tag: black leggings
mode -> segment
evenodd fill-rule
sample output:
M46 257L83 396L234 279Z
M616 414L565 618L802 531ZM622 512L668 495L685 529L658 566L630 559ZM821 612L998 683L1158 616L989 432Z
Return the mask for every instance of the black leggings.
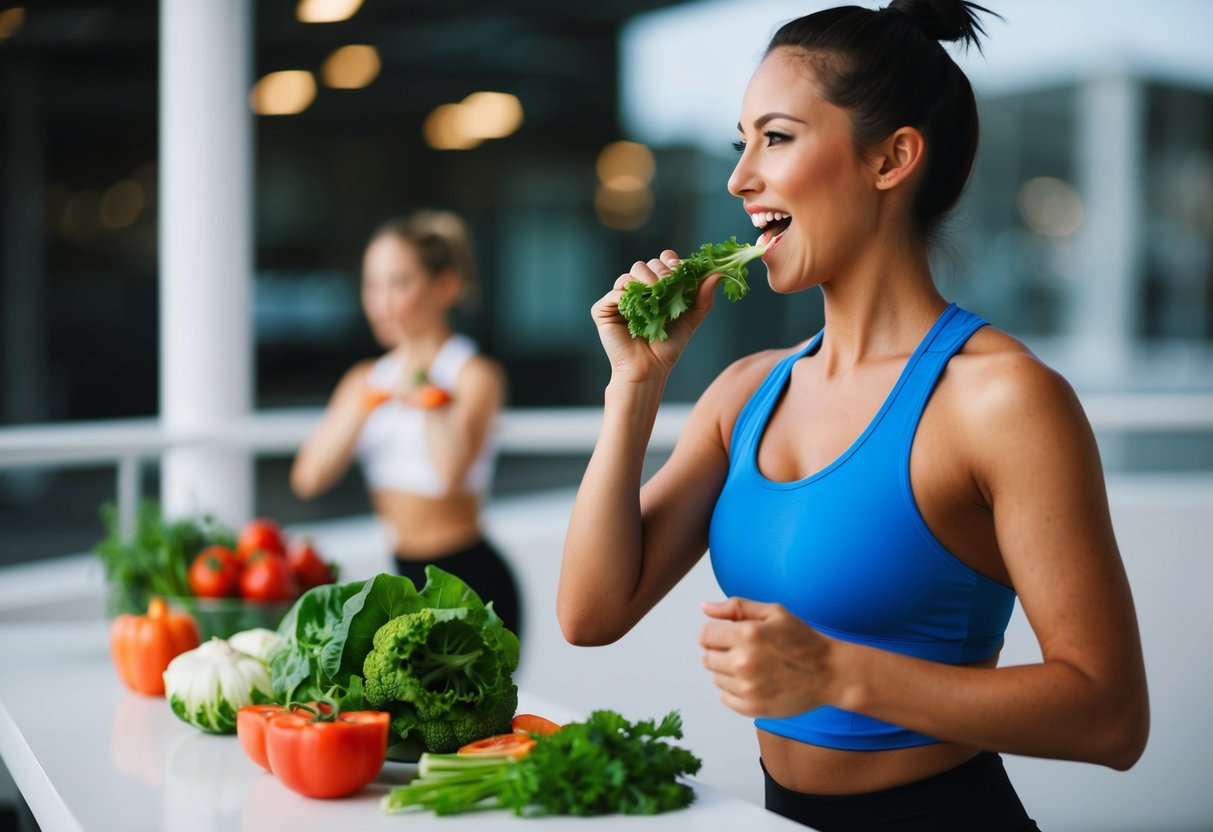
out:
M849 795L816 795L790 790L775 782L763 766L766 809L824 832L1027 832L1039 828L1027 814L1007 776L999 754L983 752L960 766L916 782L873 792Z
M416 559L394 558L398 574L410 578L420 591L426 582L425 566L433 565L457 576L469 585L486 605L490 602L505 626L521 638L521 601L518 587L511 570L498 551L487 541L482 540L463 549L431 559Z

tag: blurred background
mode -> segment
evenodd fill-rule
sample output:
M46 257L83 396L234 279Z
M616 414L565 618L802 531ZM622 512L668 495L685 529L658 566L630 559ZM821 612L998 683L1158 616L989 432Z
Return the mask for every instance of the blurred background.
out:
M778 22L833 3L768 0L560 2L556 0L469 0L454 6L409 0L261 0L242 6L244 39L206 44L218 73L246 65L251 262L246 303L193 348L203 352L246 332L250 414L314 417L345 368L377 352L359 308L358 263L369 233L379 222L418 207L454 208L471 223L482 276L482 301L456 323L508 369L511 414L577 418L599 405L608 370L587 313L592 302L637 258L755 231L725 188L743 86ZM1123 545L1155 662L1180 685L1211 679L1207 661L1190 662L1173 642L1181 622L1148 616L1177 606L1163 587L1208 587L1213 481L1213 163L1213 3L1197 0L1112 5L1094 0L994 2L984 51L956 54L978 92L984 131L974 177L935 262L944 293L1026 342L1076 386L1097 430ZM161 411L162 208L163 6L155 0L0 2L0 562L26 564L86 552L103 534L97 508L120 493L156 498L161 489L157 455L139 455L136 475L121 471L123 430L154 424ZM1142 787L1167 789L1163 822L1144 823L1111 798L1121 779L1061 780L1048 829L1213 829L1211 736L1202 737L1173 738L1177 755L1161 759ZM803 340L822 325L819 294L776 298L757 264L745 302L718 306L670 381L667 403L687 406L720 369L744 353ZM357 471L319 501L300 503L287 490L288 453L282 440L253 451L252 511L298 526L365 516L369 510ZM590 446L573 442L506 447L492 491L499 504L566 493L578 482ZM555 568L565 519L560 500L543 522L546 569ZM1023 774L1043 796L1059 776L1050 763ZM1177 701L1207 714L1207 698ZM1208 612L1196 611L1203 633L1213 629Z

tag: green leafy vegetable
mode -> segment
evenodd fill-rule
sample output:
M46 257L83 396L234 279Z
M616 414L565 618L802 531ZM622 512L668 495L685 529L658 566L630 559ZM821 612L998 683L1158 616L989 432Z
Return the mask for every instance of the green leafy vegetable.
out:
M665 741L683 737L679 713L671 712L661 722L647 721L632 723L614 711L594 711L585 722L567 724L553 735L537 736L534 748L521 759L489 755L423 754L417 778L405 786L393 788L381 801L381 810L392 815L416 806L443 815L495 807L508 808L518 815L545 815L654 814L688 806L694 799L693 789L678 778L697 772L702 762L688 751Z
M107 611L111 616L123 613L143 614L152 595L185 597L192 595L188 579L189 566L195 555L209 545L235 546L235 534L223 527L212 517L186 518L167 523L163 521L158 504L149 500L139 504L132 540L123 540L117 510L113 504L105 504L99 512L106 531L106 537L94 546L94 552L102 563L108 587Z
M726 297L735 303L749 292L747 263L764 255L770 245L739 244L733 236L727 242L703 244L698 252L680 261L670 274L651 285L635 280L627 285L619 303L619 312L627 321L632 338L644 337L650 342L668 338L667 325L693 306L703 279L713 273L721 273Z
M384 573L366 581L315 587L304 594L287 613L278 629L286 644L270 661L274 695L283 703L333 698L343 710L356 710L367 706L391 712L394 745L414 745L417 750L454 750L458 745L507 729L517 704L517 690L510 679L519 662L519 639L504 626L490 604L485 604L459 577L429 565L424 589L419 593L410 579Z
M492 610L462 593L446 599L461 605L446 607L427 607L395 617L378 629L373 638L373 649L366 655L363 666L366 701L371 707L393 713L392 731L403 740L414 733L426 752L450 752L469 742L508 731L517 705L517 689L511 677L519 662L519 641ZM427 571L427 590L436 578Z

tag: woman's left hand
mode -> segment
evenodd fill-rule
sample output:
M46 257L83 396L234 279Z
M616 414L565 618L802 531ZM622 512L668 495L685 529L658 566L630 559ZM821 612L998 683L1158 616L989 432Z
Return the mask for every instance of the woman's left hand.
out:
M746 716L777 718L795 715L823 704L831 673L831 653L834 642L822 635L778 604L762 603L740 598L731 598L724 602L705 602L701 607L712 620L703 626L700 637L705 667L714 673L714 682L722 691L721 700L732 709Z

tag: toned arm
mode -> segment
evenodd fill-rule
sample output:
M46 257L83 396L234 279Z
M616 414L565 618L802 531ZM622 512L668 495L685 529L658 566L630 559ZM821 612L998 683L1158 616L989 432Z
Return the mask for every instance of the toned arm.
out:
M299 499L312 499L332 487L346 471L351 463L358 436L365 422L367 412L362 402L372 362L363 362L348 370L333 392L320 423L301 447L294 460L290 475L290 486Z
M448 494L457 492L488 438L492 426L503 406L505 391L504 375L497 363L481 355L468 360L458 376L450 405L432 409L426 412L426 437L427 449Z

